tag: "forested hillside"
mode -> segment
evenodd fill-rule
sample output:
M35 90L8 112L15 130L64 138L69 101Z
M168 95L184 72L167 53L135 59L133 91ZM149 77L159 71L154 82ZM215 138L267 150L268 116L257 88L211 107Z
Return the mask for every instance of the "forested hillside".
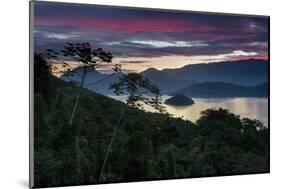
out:
M192 97L207 98L213 98L234 97L267 97L268 95L268 83L265 83L254 86L243 86L222 82L202 82L204 83L200 83L194 84L179 90L172 93L173 95L178 94L184 94Z
M136 108L132 108L123 103L85 89L81 89L72 83L67 82L50 75L48 67L40 57L35 57L35 75L34 114L35 182L37 187L64 185L72 185L90 183L100 183L99 179L101 168L109 142L120 116L121 109L125 109L124 119L120 122L120 126L108 158L101 183L114 182L121 182L173 178L254 173L263 173L269 171L268 162L268 130L258 121L246 119L242 119L224 109L202 111L201 118L195 123L178 118L174 118L167 114L145 112ZM74 103L79 90L81 90L81 98L73 124L69 125L69 120Z

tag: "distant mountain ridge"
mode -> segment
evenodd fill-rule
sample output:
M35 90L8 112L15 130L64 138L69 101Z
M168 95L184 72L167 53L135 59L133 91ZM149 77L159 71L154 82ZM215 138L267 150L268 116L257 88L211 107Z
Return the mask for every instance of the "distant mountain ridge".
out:
M197 83L212 82L222 82L236 85L249 86L255 86L264 83L268 83L268 65L267 60L247 59L249 60L229 61L219 62L215 63L201 64L197 64L187 65L183 67L175 69L170 69L158 70L154 68L151 68L139 73L151 80L151 82L157 85L160 89L162 94L170 94L173 92L175 92ZM122 74L123 73L103 74L98 71L92 71L87 74L85 87L96 92L107 95L113 95L113 91L109 89L110 84L118 81ZM77 68L74 72L74 76L67 77L63 76L61 78L65 80L79 81L81 79L77 76L82 73L80 68ZM94 82L102 80L101 82L96 83Z
M166 69L162 70L162 72L169 75L173 75L179 79L186 80L194 80L198 82L220 81L222 82L231 83L239 85L252 86L268 82L268 68L269 68L267 60L249 59L248 60L228 61L220 62L216 63L200 64L194 64L185 66L181 68L175 69Z
M109 88L111 84L117 82L122 77L123 73L119 72L118 73L106 74L104 74L104 77L103 77L98 80L86 83L85 86L87 88L94 91L99 93L101 94L110 95L114 95L113 90Z
M168 93L172 91L174 91L183 87L183 86L187 86L196 83L196 81L190 80L185 80L175 77L171 74L158 70L154 68L148 68L148 69L140 73L141 74L149 79L150 79L151 82L155 84L160 88L162 93Z
M108 76L110 74L103 74L98 71L94 70L89 72L88 71L87 77L85 79L85 83L89 83L97 81ZM60 77L62 79L66 81L79 81L81 80L82 72L83 74L83 69L79 67L77 68L73 71L73 75L67 75L65 74Z
M191 97L204 98L212 98L231 97L267 97L268 95L268 83L264 83L253 87L243 86L228 83L222 82L205 82L201 83L195 84L174 92L173 91L172 95L187 95Z

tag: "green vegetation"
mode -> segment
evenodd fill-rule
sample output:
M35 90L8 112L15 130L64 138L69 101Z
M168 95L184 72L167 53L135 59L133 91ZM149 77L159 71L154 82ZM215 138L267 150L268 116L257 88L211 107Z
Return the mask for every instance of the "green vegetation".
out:
M164 113L164 107L160 104L162 104L162 100L160 95L160 91L157 86L153 85L148 79L137 73L127 73L129 74L124 74L120 77L119 82L111 84L111 89L114 89L114 93L117 95L123 94L125 90L129 94L126 100L126 106L123 106L116 126L115 126L113 134L106 152L104 160L102 166L99 181L100 182L104 180L103 175L104 171L108 158L110 152L118 131L123 120L125 116L126 108L128 106L134 108L142 108L142 102L152 107L157 110L161 113ZM152 96L147 97L143 96L143 94L149 94Z
M263 127L262 123L256 120L242 119L226 110L221 109L215 110L210 109L203 112L200 119L196 123L172 117L168 114L160 113L149 113L88 90L77 87L74 83L62 81L49 74L49 67L40 55L35 55L35 62L34 126L34 137L35 187L41 187L63 185L90 184L100 183L99 178L107 149L117 122L120 118L121 109L126 109L126 115L120 125L119 129L111 148L103 174L102 182L122 182L157 179L222 175L269 172L268 164L269 160L268 148L269 134L268 129ZM77 98L77 94L80 94L80 100L73 121L74 128L69 123L73 110L73 106Z

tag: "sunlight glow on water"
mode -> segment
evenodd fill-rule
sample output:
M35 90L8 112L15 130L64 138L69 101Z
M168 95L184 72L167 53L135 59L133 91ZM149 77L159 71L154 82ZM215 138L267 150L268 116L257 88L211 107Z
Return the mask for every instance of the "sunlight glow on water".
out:
M192 105L188 106L177 106L165 105L167 111L171 114L176 117L182 117L183 119L187 119L194 122L197 121L200 116L200 112L212 108L220 108L227 109L231 112L238 115L252 119L257 119L261 121L266 126L268 126L268 98L256 98L250 97L252 98L192 98L196 102ZM126 99L126 96L109 96L112 98L123 101ZM146 111L154 111L152 108L145 106L144 107ZM171 96L163 96L163 101L164 101Z

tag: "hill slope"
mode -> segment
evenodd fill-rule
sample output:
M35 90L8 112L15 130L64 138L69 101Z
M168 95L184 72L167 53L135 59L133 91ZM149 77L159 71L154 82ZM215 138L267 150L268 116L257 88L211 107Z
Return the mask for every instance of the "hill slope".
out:
M178 94L182 94L187 95L193 97L210 97L214 98L227 97L267 97L268 95L268 84L266 83L252 87L249 87L231 84L223 82L205 82L201 83L195 84L179 90L172 93L173 95Z
M89 72L88 71L87 76L85 80L85 83L89 83L97 81L108 76L108 74L103 74L95 70ZM73 72L73 75L62 75L60 78L66 81L80 81L81 79L82 73L83 71L81 67L76 68Z
M259 122L248 120L243 120L225 110L209 110L205 112L196 124L177 118L173 118L165 114L150 113L128 107L123 103L85 89L80 89L71 83L49 76L50 80L44 80L44 86L48 90L38 90L34 95L34 153L35 187L41 187L65 185L90 184L99 183L98 179L104 157L114 129L121 115L121 110L125 107L125 113L120 125L118 133L111 150L104 174L103 183L136 181L156 179L237 174L268 172L268 129L256 130L255 126L259 126ZM79 91L81 92L81 97L73 123L73 128L68 125L73 106ZM35 77L35 83L40 86L41 79Z
M150 68L140 73L141 74L149 79L150 79L151 82L155 84L160 88L162 93L166 94L170 92L195 83L195 81L189 80L185 80L179 79L170 74L163 72L154 68Z
M249 59L249 60L230 61L214 63L204 64L198 64L188 65L181 68L175 69L165 69L161 71L167 74L176 77L180 80L194 80L198 82L205 82L218 81L240 85L250 86L251 85L257 85L261 83L265 83L268 82L268 64L266 60Z

